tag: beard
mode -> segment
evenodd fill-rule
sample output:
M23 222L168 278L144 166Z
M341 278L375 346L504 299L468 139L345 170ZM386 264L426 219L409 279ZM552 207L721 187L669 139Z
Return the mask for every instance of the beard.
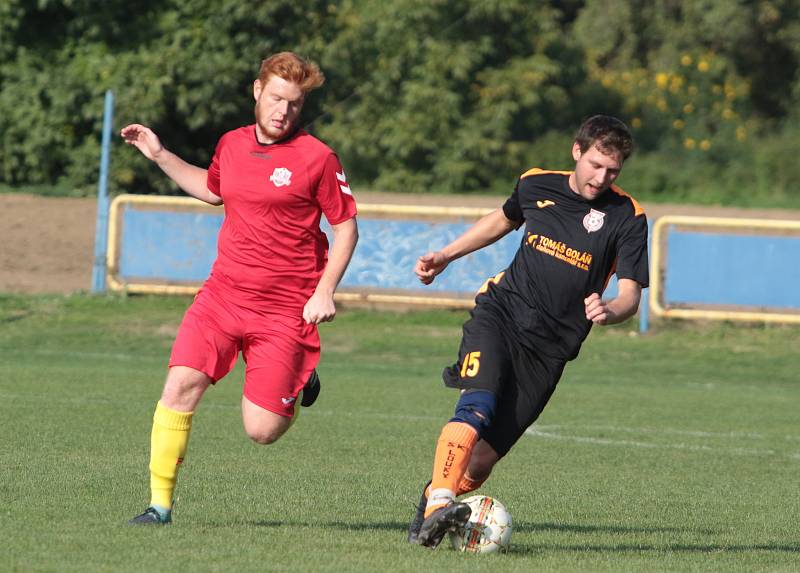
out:
M256 102L254 110L255 120L259 134L270 141L261 143L270 143L287 138L296 130L296 119L284 123L282 127L277 127L272 124L272 119L268 117L266 113L261 113L260 102Z

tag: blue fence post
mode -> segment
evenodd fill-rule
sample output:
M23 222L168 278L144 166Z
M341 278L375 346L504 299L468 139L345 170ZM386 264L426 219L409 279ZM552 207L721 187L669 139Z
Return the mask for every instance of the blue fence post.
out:
M109 202L107 185L108 181L108 172L110 156L111 134L113 119L113 92L109 90L105 92L104 119L102 137L102 144L98 190L95 244L92 280L92 293L101 293L106 291L106 262Z
M642 335L647 332L649 328L649 288L642 289L642 297L639 309L639 331ZM652 229L652 220L648 220L648 261L651 261ZM651 283L653 274L660 271L652 268L650 269Z

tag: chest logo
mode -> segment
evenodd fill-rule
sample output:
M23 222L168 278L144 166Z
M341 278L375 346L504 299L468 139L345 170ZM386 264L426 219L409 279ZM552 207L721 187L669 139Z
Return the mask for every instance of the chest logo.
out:
M583 226L589 233L598 231L603 227L604 221L605 213L592 209L590 211L583 219Z
M541 209L546 207L555 205L554 201L548 200L537 200L536 205L537 203L537 207Z
M275 168L272 174L269 179L276 187L287 186L291 184L291 180L292 172L287 169L283 167L278 167L280 168Z

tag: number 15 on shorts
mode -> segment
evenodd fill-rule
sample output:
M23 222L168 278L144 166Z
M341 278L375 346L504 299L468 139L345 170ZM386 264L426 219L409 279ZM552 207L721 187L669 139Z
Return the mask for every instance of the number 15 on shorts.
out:
M481 351L474 351L465 355L462 365L460 373L461 378L474 377L478 374L480 367L480 359Z

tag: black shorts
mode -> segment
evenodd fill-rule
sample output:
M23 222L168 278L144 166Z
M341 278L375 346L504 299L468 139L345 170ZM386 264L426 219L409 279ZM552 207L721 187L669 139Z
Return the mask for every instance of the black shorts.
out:
M566 363L565 359L546 356L523 344L512 325L489 305L478 305L472 310L471 317L463 326L463 334L457 363L444 369L443 379L446 386L465 390L476 389L492 391L497 397L497 406L492 424L481 436L501 457L505 455L530 426L539 416L549 400L561 376Z

